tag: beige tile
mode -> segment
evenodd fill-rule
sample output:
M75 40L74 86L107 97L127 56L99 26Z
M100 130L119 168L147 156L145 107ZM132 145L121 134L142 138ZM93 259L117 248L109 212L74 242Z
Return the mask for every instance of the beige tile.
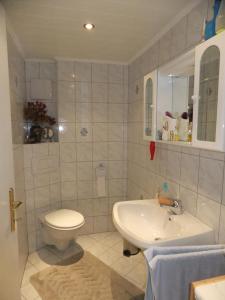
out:
M198 193L205 196L210 198L218 202L221 202L222 194L223 175L224 161L221 161L212 159L202 158L201 156L200 161L199 176L199 180Z
M58 61L57 64L57 70L58 80L74 81L73 80L75 79L74 64L72 61Z
M30 283L30 281L29 281L31 276L39 271L35 266L28 262L26 266L26 268L24 272L22 283L22 287Z
M119 253L114 250L109 248L109 249L106 250L103 254L99 256L99 259L107 265L110 266L118 260L121 256Z
M138 263L126 276L126 278L131 281L135 284L141 288L144 288L146 286L147 278L147 268L145 264L143 263Z
M91 81L91 63L80 62L76 62L75 65L76 76L75 79L76 81L89 82Z
M36 300L39 296L39 295L31 284L28 284L24 286L21 289L21 293L23 297L27 300Z
M101 82L103 83L108 81L108 65L104 64L99 64L96 63L92 64L92 81L95 82Z
M120 274L123 275L127 275L133 268L137 266L138 263L135 261L129 258L125 257L120 257L115 263L111 265L112 268Z

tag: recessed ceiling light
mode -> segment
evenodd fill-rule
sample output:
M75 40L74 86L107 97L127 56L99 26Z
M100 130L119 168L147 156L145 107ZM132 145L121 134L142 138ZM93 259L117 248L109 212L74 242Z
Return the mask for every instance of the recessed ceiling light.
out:
M85 24L83 25L85 29L90 30L94 29L95 27L95 25L90 23Z

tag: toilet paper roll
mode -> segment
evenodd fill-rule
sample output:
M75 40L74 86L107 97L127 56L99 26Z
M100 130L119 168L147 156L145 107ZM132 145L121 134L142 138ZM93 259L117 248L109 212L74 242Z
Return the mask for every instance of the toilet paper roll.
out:
M105 197L106 195L106 183L105 176L99 176L101 177L97 177L97 196L100 197Z
M96 169L96 186L97 196L100 197L105 197L106 195L106 170L104 165L102 164L100 164Z

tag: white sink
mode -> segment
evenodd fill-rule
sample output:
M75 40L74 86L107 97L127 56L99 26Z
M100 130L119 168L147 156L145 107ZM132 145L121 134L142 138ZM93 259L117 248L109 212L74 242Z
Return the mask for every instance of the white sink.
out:
M213 229L204 224L196 218L186 212L180 215L168 215L168 209L159 205L157 200L153 199L150 200L138 200L119 202L115 203L113 209L113 221L115 226L123 237L123 238L142 250L146 249L153 245L158 246L194 245L209 244L215 244Z

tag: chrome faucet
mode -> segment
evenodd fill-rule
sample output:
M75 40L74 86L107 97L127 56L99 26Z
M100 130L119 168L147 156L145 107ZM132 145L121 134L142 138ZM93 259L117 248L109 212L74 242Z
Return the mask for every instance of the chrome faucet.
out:
M181 200L173 199L172 200L172 204L169 210L168 211L168 212L176 215L180 215L183 214L184 210L182 205L182 201Z
M184 210L183 208L182 201L177 199L173 199L169 198L169 199L171 202L171 204L160 204L161 207L169 207L168 212L169 214L178 215L183 214ZM160 187L157 189L156 198L157 199L159 200L162 189Z

